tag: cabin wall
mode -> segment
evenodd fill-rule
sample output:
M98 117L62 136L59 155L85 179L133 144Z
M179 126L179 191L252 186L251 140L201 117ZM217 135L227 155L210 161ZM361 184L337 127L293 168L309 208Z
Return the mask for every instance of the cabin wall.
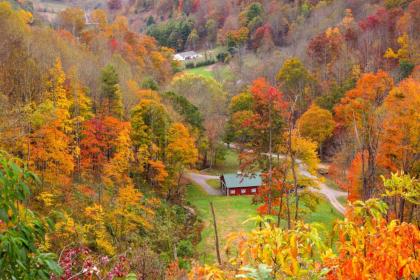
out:
M253 195L258 194L259 190L259 186L255 186L251 187L245 187L231 188L227 189L227 193L225 194L229 196L244 195Z

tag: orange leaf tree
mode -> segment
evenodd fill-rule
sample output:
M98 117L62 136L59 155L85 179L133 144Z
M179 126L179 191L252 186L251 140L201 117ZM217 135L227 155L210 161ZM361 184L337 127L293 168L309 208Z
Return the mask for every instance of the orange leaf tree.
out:
M382 118L383 114L380 108L385 98L393 86L392 78L385 72L380 71L377 73L368 73L363 75L359 80L355 88L347 92L340 102L335 108L336 120L340 128L347 130L354 133L355 145L358 151L366 151L361 153L362 173L362 199L369 199L377 186L378 179L377 172L377 161L378 149L381 137L382 129Z
M385 203L377 199L370 199L365 202L359 201L355 202L348 210L347 217L344 221L339 221L335 227L339 235L338 248L339 256L324 259L325 265L330 268L328 279L414 279L420 276L420 231L416 225L405 223L400 223L396 221L387 222L383 217L387 208Z

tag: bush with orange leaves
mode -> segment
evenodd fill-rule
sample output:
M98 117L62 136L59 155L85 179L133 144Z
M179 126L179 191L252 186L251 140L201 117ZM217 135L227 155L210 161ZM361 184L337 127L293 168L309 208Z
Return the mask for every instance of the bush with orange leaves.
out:
M351 205L346 214L347 218L337 223L335 229L338 233L339 238L337 246L338 250L338 256L324 259L324 265L330 269L327 279L375 279L379 280L394 279L417 279L420 275L420 232L417 226L407 223L401 223L395 220L388 223L384 218L387 208L385 202L377 199L371 199L365 202L357 201Z

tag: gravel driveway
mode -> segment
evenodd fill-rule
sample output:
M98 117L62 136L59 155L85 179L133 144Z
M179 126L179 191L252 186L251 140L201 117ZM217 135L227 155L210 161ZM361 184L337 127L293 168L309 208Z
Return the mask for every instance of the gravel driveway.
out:
M187 175L186 177L190 179L199 185L210 195L222 195L221 191L210 186L206 181L212 179L220 179L219 176L205 175L202 174L189 172L189 173L185 174Z

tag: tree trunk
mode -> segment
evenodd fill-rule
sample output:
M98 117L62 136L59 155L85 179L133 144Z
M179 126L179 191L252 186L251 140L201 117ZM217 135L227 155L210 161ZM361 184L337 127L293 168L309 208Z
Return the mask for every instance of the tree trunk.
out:
M269 187L268 200L268 215L271 215L272 201L272 125L271 106L271 98L270 96L269 113L269 170L268 183Z
M286 176L285 175L282 181L282 186L280 194L279 208L277 218L277 226L280 227L281 217L282 208L283 204L283 197L285 185Z
M298 215L298 211L299 207L298 205L299 201L298 190L297 181L297 177L295 167L295 159L292 148L292 133L293 127L292 120L292 116L290 117L289 126L288 145L290 160L291 158L291 167L293 178L293 183L295 194L295 221L297 221Z
M363 148L361 152L362 166L362 200L365 201L367 200L367 178L365 168L365 161L364 150Z
M404 218L404 213L405 203L405 199L402 197L401 196L400 202L399 217L401 223L403 222Z
M213 219L213 223L215 234L215 243L217 258L219 265L221 265L221 259L219 245L219 241L217 228L217 224L214 209L213 204L214 203L210 202L210 205L212 213Z
M367 189L366 200L370 198L375 188L376 167L376 165L375 158L376 160L376 154L373 148L369 146L368 151L368 160L367 185Z
M295 167L295 163L294 154L292 157L291 155L292 167L293 180L295 195L295 220L296 222L298 218L299 202L298 188L297 183L297 177Z
M413 219L414 210L416 206L417 205L413 204L412 203L410 212L408 222L411 223Z
M286 201L287 209L287 223L288 229L291 229L291 223L290 206L290 202L289 197L290 193L287 189Z

